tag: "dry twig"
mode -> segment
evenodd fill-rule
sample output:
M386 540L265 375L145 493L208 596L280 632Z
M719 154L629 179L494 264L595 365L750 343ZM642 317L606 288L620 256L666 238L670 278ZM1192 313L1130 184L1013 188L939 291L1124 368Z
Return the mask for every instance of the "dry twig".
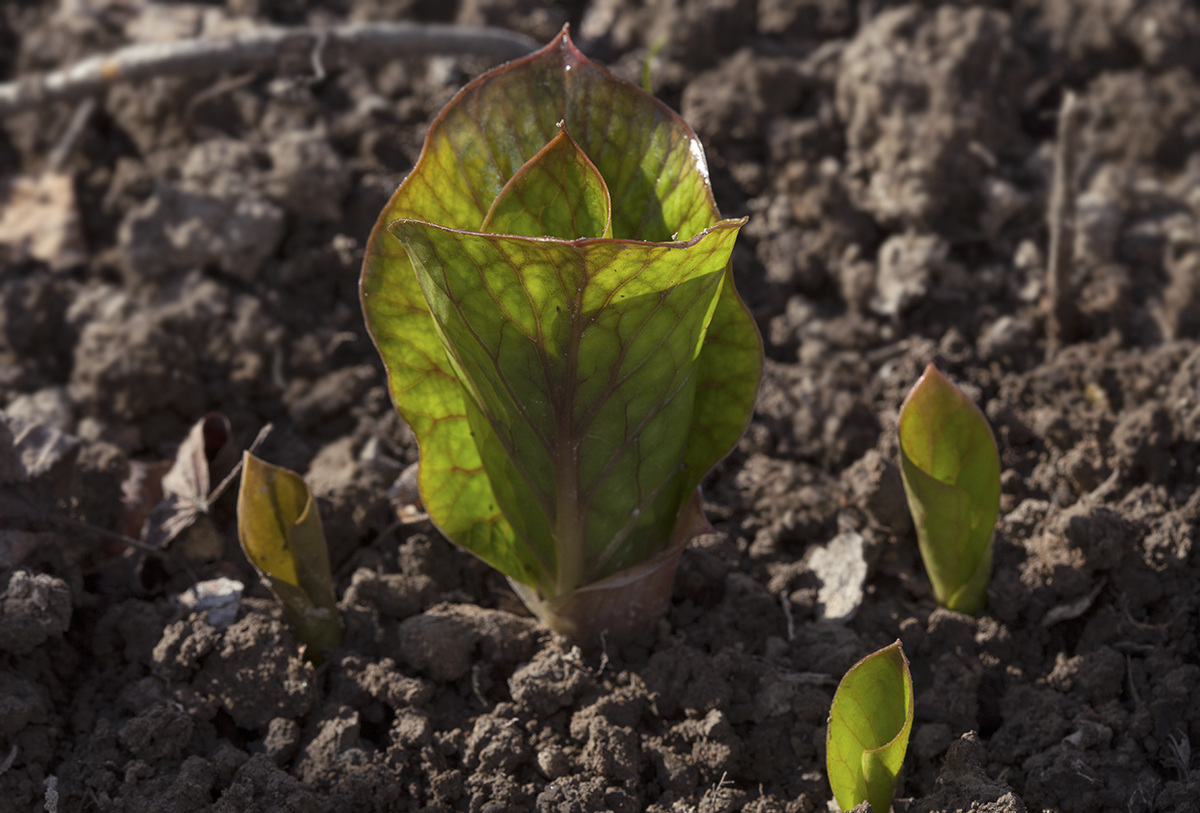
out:
M133 45L108 54L92 56L59 71L22 77L12 82L0 84L0 118L54 102L76 100L101 91L117 83L166 76L194 75L267 68L296 53L305 55L319 76L330 68L341 64L378 62L390 59L453 54L473 54L502 61L523 56L538 47L533 39L514 32L494 28L378 22L349 24L328 28L263 28L222 38L184 40Z
M94 97L87 97L77 105L65 130L49 156L47 162L48 168L53 171L60 170L74 151L96 107L96 101Z
M1075 237L1075 186L1078 131L1082 110L1074 93L1067 91L1064 95L1059 115L1053 186L1048 214L1050 241L1047 282L1047 358L1053 358L1062 342L1071 340L1078 315L1070 279L1073 261Z

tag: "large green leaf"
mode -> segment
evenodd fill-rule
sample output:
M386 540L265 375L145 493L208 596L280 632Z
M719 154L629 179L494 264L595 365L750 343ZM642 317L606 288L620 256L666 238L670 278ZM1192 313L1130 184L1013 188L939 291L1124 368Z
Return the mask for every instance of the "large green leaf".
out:
M866 800L877 813L886 813L890 808L897 777L905 756L913 719L913 694L910 671L900 643L897 641L860 661L847 672L840 683L831 707L827 731L827 771L831 787L840 808L847 812Z
M685 246L619 241L552 242L449 230L405 219L393 225L413 261L459 380L463 383L475 437L500 506L521 539L530 544L547 564L554 563L555 595L585 584L652 555L669 536L685 496L695 487L683 462L693 414L698 349L719 292L739 223L722 224Z
M307 647L306 656L321 663L323 650L341 646L343 632L332 581L325 537L316 503L303 478L290 470L269 464L247 451L244 455L237 509L239 539L246 556L267 582L281 603L300 640Z
M478 78L460 92L431 126L420 160L384 211L367 247L361 293L369 329L387 368L393 399L421 446L420 489L431 518L445 534L511 577L555 596L634 564L664 548L692 490L739 438L750 417L762 365L761 340L733 285L728 258L740 221L722 221L714 205L700 143L684 122L657 100L588 61L575 48L564 31L549 47Z
M921 554L938 603L954 611L974 614L983 608L992 567L992 542L1000 495L1000 465L994 436L985 416L971 399L930 364L902 405L899 421L902 477L918 537Z

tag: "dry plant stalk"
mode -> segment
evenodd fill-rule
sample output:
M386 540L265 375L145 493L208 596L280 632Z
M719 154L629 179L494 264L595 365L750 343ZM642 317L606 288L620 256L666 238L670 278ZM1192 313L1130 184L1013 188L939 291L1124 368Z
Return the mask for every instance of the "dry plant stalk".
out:
M1050 234L1050 240L1045 308L1047 313L1047 359L1052 358L1062 343L1073 338L1078 320L1078 316L1071 276L1074 254L1076 207L1075 182L1079 124L1083 110L1074 93L1066 91L1060 108L1052 193L1047 217Z
M119 82L137 81L162 76L199 75L270 67L296 53L309 54L316 74L323 75L325 69L336 65L446 54L472 54L504 61L525 55L539 47L534 40L514 32L494 28L378 22L356 23L327 28L295 28L267 27L227 37L194 39L132 45L109 54L96 55L54 72L26 76L0 85L0 118L56 102L76 100L102 91Z

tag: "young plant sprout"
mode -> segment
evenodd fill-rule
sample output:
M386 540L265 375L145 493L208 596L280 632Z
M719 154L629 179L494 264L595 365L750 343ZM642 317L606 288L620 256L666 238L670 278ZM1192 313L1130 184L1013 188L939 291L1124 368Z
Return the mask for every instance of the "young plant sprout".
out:
M888 813L895 790L896 778L905 756L914 714L913 690L908 662L898 641L862 659L846 673L838 687L831 707L827 731L827 773L836 800L842 811L848 811L867 800L876 813Z
M908 503L918 537L920 551L938 603L954 611L975 614L983 608L992 568L992 543L1000 496L999 459L993 432L980 408L930 363L903 403L899 418L901 472Z
M325 537L315 500L303 479L292 471L266 463L249 452L245 452L237 508L238 533L243 551L280 602L301 643L305 645L305 657L318 664L324 661L323 651L341 646L343 629L335 598Z
M446 536L504 573L524 602L549 625L587 645L626 637L665 610L681 549L706 525L697 486L745 431L763 366L761 339L735 289L728 258L743 220L722 220L715 205L701 145L686 123L658 100L585 59L564 30L542 50L482 75L462 90L432 123L419 160L379 218L366 252L360 289L367 325L384 362L394 403L417 437L421 455L419 490L432 520Z

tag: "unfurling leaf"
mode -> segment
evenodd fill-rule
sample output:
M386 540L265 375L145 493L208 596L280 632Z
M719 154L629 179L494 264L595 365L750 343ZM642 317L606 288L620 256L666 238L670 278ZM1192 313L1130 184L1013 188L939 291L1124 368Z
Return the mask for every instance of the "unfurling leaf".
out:
M938 603L954 611L974 614L983 608L992 567L992 542L1000 495L1000 466L995 439L987 419L971 399L930 364L905 400L899 418L902 477L923 560Z
M913 693L910 671L900 643L897 641L856 663L845 675L839 685L831 707L827 731L827 771L831 787L840 808L847 812L866 800L877 813L888 813L895 788L896 778L905 756L913 719Z
M244 552L281 603L301 642L306 645L306 657L318 663L322 661L324 650L337 648L342 642L343 631L334 593L325 536L315 500L302 478L292 471L269 464L247 451L244 455L237 509L239 538Z
M761 372L763 348L753 321L735 290L729 259L742 220L722 220L712 198L702 150L690 128L662 103L590 62L574 47L565 29L547 48L481 76L461 91L432 124L420 159L381 215L367 248L360 291L369 330L387 369L393 400L420 443L419 493L439 530L507 575L549 624L585 640L601 630L555 616L598 601L571 602L567 597L669 551L668 572L650 580L667 594L682 545L678 528L702 528L689 509L700 481L737 441L749 420ZM666 598L647 604L650 616L664 607Z

